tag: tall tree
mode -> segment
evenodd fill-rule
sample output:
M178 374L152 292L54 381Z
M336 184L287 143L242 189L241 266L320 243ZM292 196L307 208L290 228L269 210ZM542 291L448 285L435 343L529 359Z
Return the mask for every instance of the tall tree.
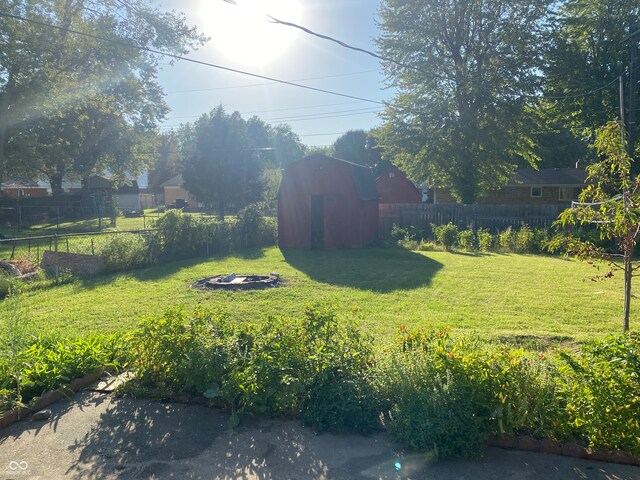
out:
M414 180L451 188L453 194L464 203L474 203L479 195L504 183L520 158L534 163L535 157L524 110L527 104L525 95L537 93L540 85L540 39L551 0L470 0L462 1L440 0L385 0L380 9L382 35L377 40L381 53L395 61L382 61L390 84L398 92L384 113L384 127L377 132L387 158L397 161Z
M71 170L77 175L84 175L89 164L97 166L108 158L119 162L123 154L97 157L91 150L101 141L106 145L115 125L124 121L129 127L150 128L167 113L167 107L162 98L162 90L156 80L160 55L150 52L148 48L172 54L183 53L205 40L194 30L186 26L182 15L157 11L147 0L133 4L116 0L0 0L0 179L5 175L8 157L14 155L13 165L20 165L24 151L20 140L29 140L25 132L31 130L48 139L50 150L70 152L74 147L79 157L73 158L73 163L80 171ZM69 126L74 112L82 111L92 123L78 132ZM39 165L41 169L52 170L51 162L58 162L40 154L31 161L48 160L50 165ZM94 107L112 101L112 109ZM115 170L123 166L121 162L108 167ZM124 163L134 164L134 157L129 156ZM64 126L56 125L61 120L67 122Z
M256 149L252 146L246 123L238 112L227 114L221 105L208 114L202 115L195 124L193 142L187 148L183 177L185 188L209 207L215 208L221 220L230 209L239 209L249 204L260 200L262 196L261 176L263 168L256 154Z
M155 159L149 172L149 187L151 191L156 191L160 190L160 185L166 181L177 175L181 172L183 163L181 150L180 139L178 132L174 131L159 134L155 140Z
M619 88L617 80L623 74L625 98L629 98L629 79L631 52L638 49L638 39L630 36L640 28L640 0L612 0L604 2L595 0L574 0L561 2L549 32L550 39L544 70L546 78L545 93L550 102L549 107L550 113L554 118L559 119L578 136L594 139L598 127L612 120L619 119ZM636 113L629 111L628 101L625 107L625 121ZM633 86L637 93L638 85Z
M370 167L374 174L380 174L390 166L390 162L386 161L382 159L382 150L378 145L376 138L363 130L350 130L336 139L332 147L334 156L358 164L365 166Z

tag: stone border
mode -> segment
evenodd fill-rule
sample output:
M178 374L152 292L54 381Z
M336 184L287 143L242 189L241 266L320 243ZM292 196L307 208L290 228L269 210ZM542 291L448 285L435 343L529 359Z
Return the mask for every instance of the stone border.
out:
M36 400L32 407L17 407L1 416L0 419L0 430L4 429L20 420L26 419L34 413L72 395L77 392L97 382L107 370L101 369L81 377L74 379L67 385L62 386L56 390L48 391Z
M593 449L574 443L561 443L548 439L540 439L529 436L522 436L508 435L500 436L494 435L487 439L486 444L490 446L508 449L518 450L559 455L589 460L640 466L640 457L631 454L620 450L611 450L599 448Z

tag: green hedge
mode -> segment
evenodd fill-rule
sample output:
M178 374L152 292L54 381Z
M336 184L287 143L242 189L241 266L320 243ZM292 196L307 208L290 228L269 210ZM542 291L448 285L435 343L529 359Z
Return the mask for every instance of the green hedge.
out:
M164 397L183 392L206 396L212 404L231 411L231 425L237 425L243 413L298 417L319 431L351 431L367 433L383 427L402 444L417 451L430 452L436 458L481 456L486 437L492 434L524 434L564 441L579 441L594 447L621 448L631 453L640 453L637 416L640 394L637 333L608 338L574 353L564 353L550 356L486 344L472 338L452 336L448 329L411 331L402 327L396 340L376 348L370 339L358 329L352 317L340 318L329 308L318 306L308 309L304 319L270 318L262 323L235 324L215 311L199 309L192 312L172 310L162 317L146 320L133 337L134 367L138 380L128 388L132 391Z

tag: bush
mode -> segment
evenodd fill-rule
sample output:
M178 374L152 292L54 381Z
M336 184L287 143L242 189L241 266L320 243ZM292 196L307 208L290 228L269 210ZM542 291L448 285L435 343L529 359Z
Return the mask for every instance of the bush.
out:
M479 249L484 252L488 252L494 250L494 236L487 230L482 228L477 230L478 245Z
M599 447L621 449L634 454L640 453L640 424L638 418L640 406L640 335L632 332L621 336L612 336L592 345L583 346L581 355L569 354L562 355L565 364L562 370L564 382L564 393L566 405L566 419L570 427L574 428L578 436L587 438L591 447Z
M181 310L168 311L161 319L150 319L142 323L133 338L135 355L134 368L140 387L147 390L152 387L168 396L178 391L207 396L213 404L231 410L231 425L236 425L240 414L298 415L318 431L352 430L367 433L377 426L375 401L365 380L372 361L371 341L358 330L352 321L337 319L334 310L324 307L307 308L305 318L301 320L272 317L259 324L237 324L228 322L225 316L212 311L199 309L189 314Z
M0 300L10 295L11 292L19 290L21 282L10 275L6 273L0 269Z
M384 407L385 425L393 436L405 445L418 450L431 452L435 457L442 458L451 456L476 457L482 455L484 439L491 433L500 434L517 432L537 435L548 434L562 414L562 405L557 396L557 371L550 364L535 356L516 350L494 350L469 338L453 339L446 329L409 331L403 327L395 344L378 363L377 383Z
M458 227L451 223L447 223L449 224L437 226L432 224L432 229L435 236L436 242L442 246L447 250L451 249L455 246L458 236Z
M513 240L513 245L516 252L521 253L532 253L534 250L534 233L528 226L524 225L515 234Z
M273 219L268 219L263 215L264 205L259 203L255 203L247 206L238 213L238 219L234 229L236 236L234 243L236 248L246 248L258 246L273 245L276 243L277 235L277 226Z
M137 234L126 234L120 234L112 235L103 243L98 248L96 253L104 257L105 263L105 267L107 271L121 271L139 268L143 267L149 264L149 247L145 237Z
M511 252L515 251L515 234L510 226L505 230L498 234L498 243L501 250L505 252Z
M215 219L198 217L184 213L179 210L171 210L157 220L155 224L156 231L152 234L149 240L149 246L151 257L158 259L176 259L189 258L200 255L218 255L227 253L232 250L256 246L274 245L277 234L277 228L274 221L263 216L259 205L250 205L241 211L236 221L220 221Z
M458 243L460 247L468 251L473 251L477 250L476 237L472 229L468 229L458 233Z

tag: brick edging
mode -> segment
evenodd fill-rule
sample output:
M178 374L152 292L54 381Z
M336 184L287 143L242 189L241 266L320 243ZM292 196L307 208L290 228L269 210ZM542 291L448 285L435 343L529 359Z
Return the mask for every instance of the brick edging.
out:
M553 454L582 459L640 466L640 457L631 454L620 450L612 450L600 448L593 449L574 443L561 443L548 439L540 439L529 436L517 436L511 435L499 436L495 435L488 438L486 442L487 445L501 448Z
M55 390L49 391L40 396L31 407L17 407L1 416L0 417L0 430L4 429L20 420L27 418L34 413L72 395L77 392L97 382L105 372L103 368L73 380L68 385L64 385Z

